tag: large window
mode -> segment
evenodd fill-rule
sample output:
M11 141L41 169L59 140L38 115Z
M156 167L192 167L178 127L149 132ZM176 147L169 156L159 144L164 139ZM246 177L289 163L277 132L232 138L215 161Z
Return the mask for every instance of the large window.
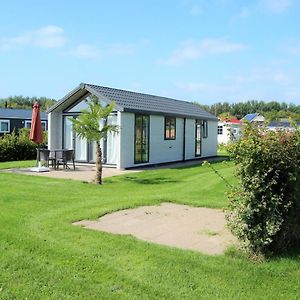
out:
M135 118L135 139L134 160L136 164L149 162L149 127L150 119L148 115L136 115Z
M203 138L207 138L208 136L208 124L207 120L203 120L202 123L202 132Z
M0 120L0 133L9 133L10 131L10 121L8 120Z
M165 132L164 136L165 140L175 140L176 138L176 118L174 117L165 117Z
M25 126L23 127L28 128L30 129L31 127L31 123L33 122L26 120L25 121ZM44 131L47 129L47 122L45 121L41 121L42 125L43 132Z
M218 125L218 135L222 135L223 133L223 125Z
M195 156L201 156L201 134L202 130L203 122L202 120L196 120L195 125Z

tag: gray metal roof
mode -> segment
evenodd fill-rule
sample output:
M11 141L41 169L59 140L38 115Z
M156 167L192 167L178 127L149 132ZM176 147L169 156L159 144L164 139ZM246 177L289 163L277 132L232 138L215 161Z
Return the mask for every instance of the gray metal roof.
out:
M80 86L75 89L52 107L48 112L53 111L75 94L81 90L79 89L84 89L91 93L108 102L115 101L117 110L128 112L156 114L171 115L182 117L198 118L205 119L217 120L217 118L204 110L197 105L189 102L175 99L152 95L140 93L118 89L82 83Z
M32 117L32 110L21 109L5 108L0 108L0 119L13 119L30 120ZM40 116L42 120L47 120L48 117L46 113L44 112L40 112Z

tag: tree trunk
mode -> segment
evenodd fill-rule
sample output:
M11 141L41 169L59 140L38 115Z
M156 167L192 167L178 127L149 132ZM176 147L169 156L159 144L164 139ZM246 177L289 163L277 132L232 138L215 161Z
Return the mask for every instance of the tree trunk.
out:
M95 183L98 184L102 184L102 151L100 145L100 141L96 141L96 170Z

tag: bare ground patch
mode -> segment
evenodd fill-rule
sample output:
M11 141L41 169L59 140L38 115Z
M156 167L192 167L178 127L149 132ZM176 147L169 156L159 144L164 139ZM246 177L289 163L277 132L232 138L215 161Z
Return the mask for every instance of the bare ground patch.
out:
M117 234L129 234L134 236L139 239L159 244L185 249L195 250L210 255L222 254L228 246L232 245L236 240L226 227L226 223L224 214L221 210L205 208L199 208L176 204L168 203L163 203L158 206L145 206L132 209L128 209L108 214L94 221L83 220L72 224L77 225L92 229Z

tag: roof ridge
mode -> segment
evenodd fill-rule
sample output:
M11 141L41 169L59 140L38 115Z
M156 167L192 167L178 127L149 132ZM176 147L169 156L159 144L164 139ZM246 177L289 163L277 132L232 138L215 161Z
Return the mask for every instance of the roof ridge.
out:
M97 85L86 83L83 84L96 87L105 88L126 92L142 95L155 97L160 98L162 98L175 101L188 103L193 105L197 105L187 100L177 99L172 98L164 96L154 95L155 94L150 94L139 92L127 90L118 88L114 88L106 86Z

